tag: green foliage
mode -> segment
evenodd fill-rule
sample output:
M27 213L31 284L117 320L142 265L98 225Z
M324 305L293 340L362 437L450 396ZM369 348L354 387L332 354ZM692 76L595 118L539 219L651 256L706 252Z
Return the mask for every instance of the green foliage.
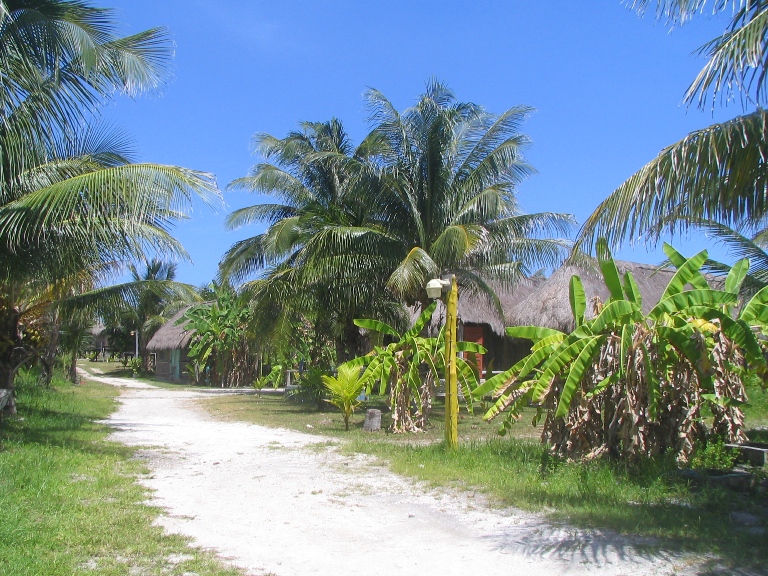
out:
M139 357L135 357L130 359L128 363L131 369L134 373L138 373L142 368L143 364L142 359Z
M347 365L357 367L366 366L362 377L366 384L368 392L383 394L388 391L392 416L391 431L396 433L421 431L427 424L435 387L445 369L445 352L444 329L435 337L427 337L419 335L429 322L436 307L436 302L432 302L422 313L411 328L402 335L390 326L374 320L356 319L355 325L395 338L393 342L382 346L374 346L374 350L367 355L350 360ZM477 368L462 358L457 358L457 372L459 383L470 410L471 391L477 387L478 381ZM484 354L486 349L474 343L457 342L457 350Z
M261 389L268 387L276 388L280 386L284 377L284 370L282 365L278 364L272 366L269 373L263 376L257 377L253 384L254 388Z
M703 469L727 471L732 470L738 456L737 452L725 446L725 443L721 440L713 440L715 441L702 442L697 445L690 462L690 467L694 469Z
M345 430L349 430L349 420L355 409L363 403L358 399L365 384L362 374L363 370L359 366L342 365L338 367L337 376L324 375L322 378L323 383L330 397L326 401L332 404L341 410L344 420L345 426Z
M322 379L325 374L323 371L317 368L312 368L302 373L299 378L298 387L287 394L287 398L292 401L302 403L313 404L319 411L323 407L326 396L326 389Z
M498 399L485 416L490 419L507 410L508 415L501 429L507 430L524 406L534 402L546 416L542 439L552 445L555 452L570 458L609 455L633 460L670 451L684 462L691 456L697 442L707 438L702 409L708 408L713 416L712 433L733 442L744 441L742 404L747 400L743 380L746 368L765 370L765 361L760 344L749 325L768 313L768 305L760 292L747 303L735 319L738 288L744 276L745 265L740 265L727 282L728 291L710 288L700 270L708 256L704 251L687 260L668 245L664 248L677 267L658 304L647 314L643 314L634 280L628 272L622 286L617 268L603 244L600 261L611 296L594 319L583 320L583 302L578 277L571 282L571 299L577 328L569 334L532 327L510 328L507 332L514 337L522 335L535 341L530 354L506 372L488 380L473 392L478 399L492 392Z
M190 342L189 357L197 362L202 370L209 373L210 384L221 386L238 386L253 381L253 373L256 362L251 348L252 340L249 325L252 315L247 295L237 293L229 284L213 284L212 289L216 298L212 301L190 307L179 322L186 322L186 328L195 332Z

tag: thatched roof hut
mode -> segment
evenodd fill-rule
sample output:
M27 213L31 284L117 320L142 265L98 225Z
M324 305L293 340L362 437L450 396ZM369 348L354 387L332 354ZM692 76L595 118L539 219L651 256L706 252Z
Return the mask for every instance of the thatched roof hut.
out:
M594 306L595 298L602 302L608 301L609 293L598 266L591 267L587 266L564 265L529 293L526 298L518 302L510 309L504 311L511 325L518 326L534 325L548 327L564 331L572 331L575 327L569 300L570 279L574 275L578 275L582 281L587 301L586 318L594 318ZM658 270L658 266L621 261L615 261L622 278L626 271L631 272L639 288L643 301L643 311L648 312L660 299L675 270L671 269Z
M505 318L500 317L494 305L484 293L472 293L459 287L458 316L459 320L465 324L486 324L496 334L502 337L505 333L505 328L510 325L508 321L508 312L519 302L524 299L544 281L543 277L536 276L519 281L511 287L503 287L497 284L490 284L499 299ZM445 305L443 301L438 301L430 326L436 330L443 325L445 317ZM420 307L409 308L411 324L419 317Z
M187 322L183 322L177 326L177 321L181 319L189 307L185 307L178 312L155 333L147 345L148 352L157 352L161 350L180 350L187 347L195 331L185 329Z

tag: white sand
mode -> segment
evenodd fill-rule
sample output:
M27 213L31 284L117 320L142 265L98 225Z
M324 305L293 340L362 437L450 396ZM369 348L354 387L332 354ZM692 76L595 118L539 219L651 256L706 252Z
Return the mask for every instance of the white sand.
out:
M153 472L141 482L153 490L153 503L167 511L160 521L169 531L189 535L197 545L215 550L221 557L255 575L301 576L351 574L363 576L495 575L621 575L680 574L692 569L688 561L662 553L641 554L626 540L610 534L580 531L566 526L554 526L536 516L513 509L490 510L479 495L431 490L394 474L366 456L343 457L325 438L242 423L216 421L196 405L196 400L208 394L160 389L128 379L91 377L126 389L120 399L121 406L107 422L116 429L112 439L141 448L140 454Z

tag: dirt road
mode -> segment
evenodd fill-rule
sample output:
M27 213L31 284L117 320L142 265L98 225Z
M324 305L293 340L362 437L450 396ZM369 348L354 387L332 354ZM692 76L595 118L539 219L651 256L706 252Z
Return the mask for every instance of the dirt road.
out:
M552 525L533 515L514 510L491 510L474 494L437 492L393 474L370 458L342 456L325 438L242 423L216 421L196 405L196 400L207 394L160 389L128 379L90 377L125 389L118 409L107 422L116 429L112 439L139 447L152 473L141 481L154 491L153 502L167 511L160 521L168 530L191 536L198 545L216 550L219 555L254 575L300 576L349 574L370 576L547 575L650 575L683 574L691 571L686 560L659 554L642 554L617 536Z

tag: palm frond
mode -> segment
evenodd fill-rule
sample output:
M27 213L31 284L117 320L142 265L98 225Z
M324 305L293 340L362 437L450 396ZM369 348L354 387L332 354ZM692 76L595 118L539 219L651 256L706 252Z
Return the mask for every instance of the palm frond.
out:
M675 232L687 229L691 220L716 220L729 225L762 219L768 212L768 172L765 167L768 156L768 142L764 136L768 127L768 114L761 109L751 114L692 133L679 142L663 150L655 159L633 175L600 204L581 229L576 245L588 251L597 238L605 236L612 248L625 239L634 240L642 235L647 241L656 242L663 232Z

